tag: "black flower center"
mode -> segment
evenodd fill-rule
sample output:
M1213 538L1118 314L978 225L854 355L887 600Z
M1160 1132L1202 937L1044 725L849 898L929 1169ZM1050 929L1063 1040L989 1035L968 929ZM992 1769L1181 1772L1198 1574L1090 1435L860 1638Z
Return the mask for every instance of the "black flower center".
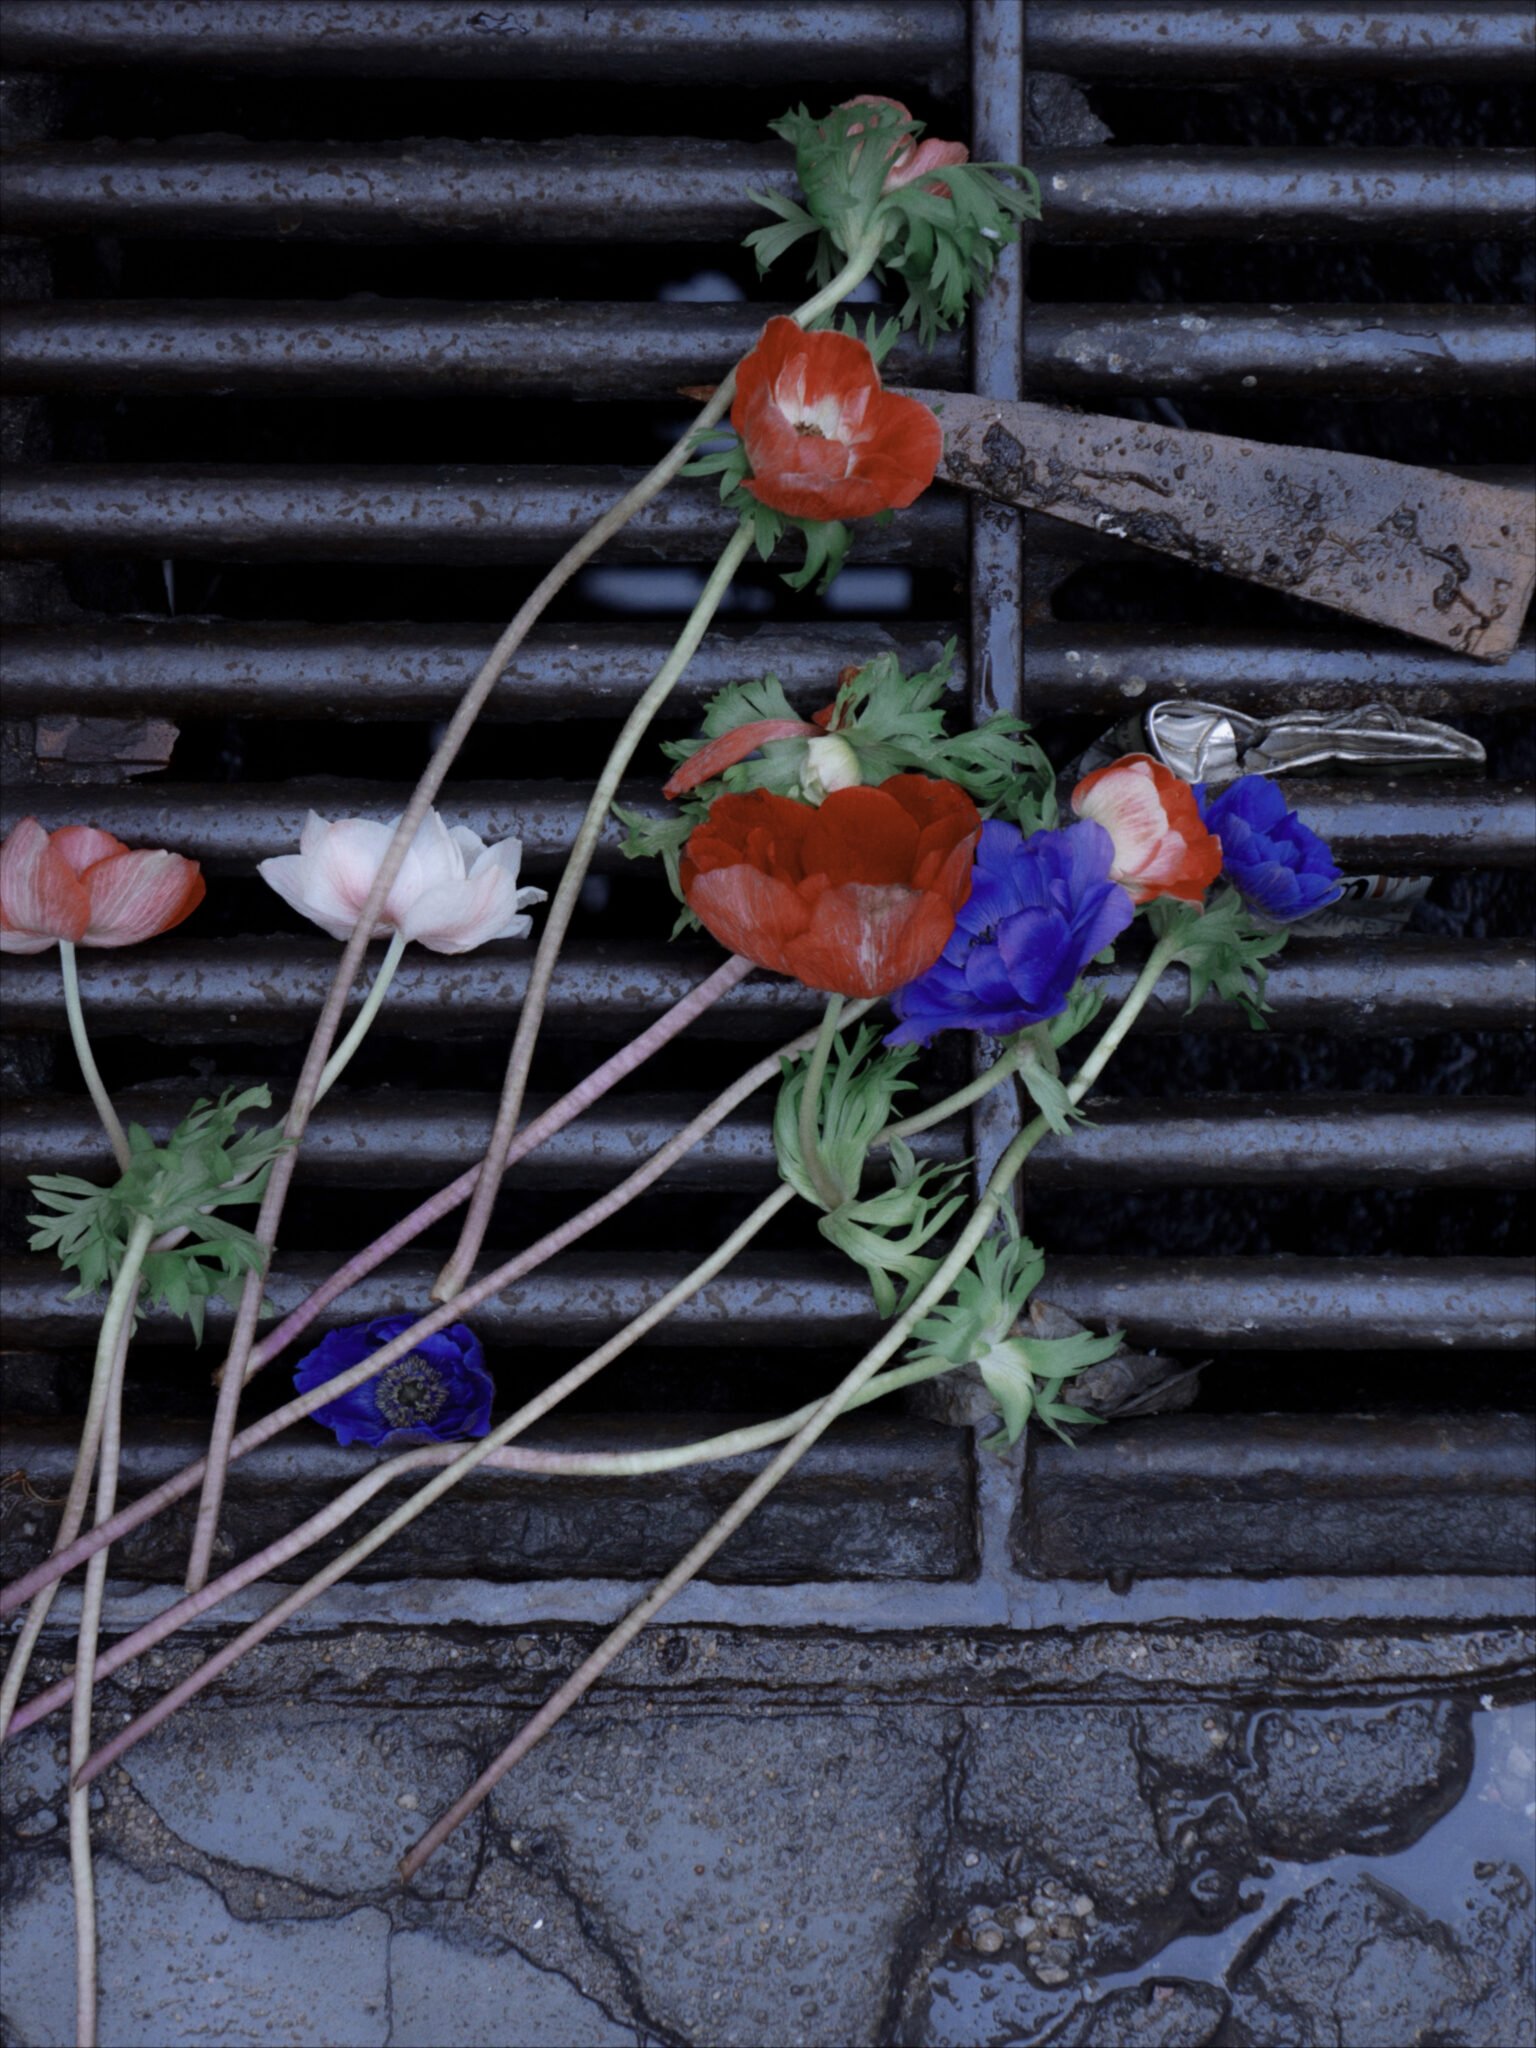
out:
M375 1398L379 1415L392 1428L408 1428L431 1424L442 1411L449 1397L449 1386L440 1368L420 1353L412 1352L389 1366L378 1376Z

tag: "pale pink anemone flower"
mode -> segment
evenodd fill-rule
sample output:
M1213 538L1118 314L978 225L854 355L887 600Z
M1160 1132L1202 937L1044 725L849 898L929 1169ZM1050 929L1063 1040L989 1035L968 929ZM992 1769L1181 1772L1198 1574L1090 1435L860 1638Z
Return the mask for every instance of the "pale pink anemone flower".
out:
M946 168L962 165L970 160L967 145L930 138L917 143L908 135L891 149L892 163L883 181L882 193L890 194ZM882 95L859 95L841 105L845 109L857 106L890 107L904 120L912 119L909 109L900 101ZM934 179L924 187L933 196L943 199L952 198L951 187ZM849 129L850 135L863 132L856 126Z
M57 943L107 948L131 945L179 924L202 900L207 891L197 862L163 849L132 850L109 833L90 826L70 825L50 833L33 817L21 819L0 848L0 952L35 954Z
M533 924L523 908L546 899L542 890L517 886L522 842L512 837L489 847L468 827L447 827L435 810L429 810L411 843L371 936L397 935L441 954L465 953L492 939L527 937ZM352 818L331 823L310 811L302 831L299 852L260 862L260 875L287 903L339 941L350 937L399 822Z

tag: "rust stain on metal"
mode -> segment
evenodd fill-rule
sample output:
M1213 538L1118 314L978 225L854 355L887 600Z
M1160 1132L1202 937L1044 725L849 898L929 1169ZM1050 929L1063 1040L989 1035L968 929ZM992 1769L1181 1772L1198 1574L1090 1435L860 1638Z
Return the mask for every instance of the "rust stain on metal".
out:
M939 413L946 433L941 475L969 489L1097 532L1179 557L1202 568L1268 586L1482 660L1504 661L1514 649L1536 579L1536 501L1524 491L1374 458L1272 444L1053 409L1042 405L918 391Z

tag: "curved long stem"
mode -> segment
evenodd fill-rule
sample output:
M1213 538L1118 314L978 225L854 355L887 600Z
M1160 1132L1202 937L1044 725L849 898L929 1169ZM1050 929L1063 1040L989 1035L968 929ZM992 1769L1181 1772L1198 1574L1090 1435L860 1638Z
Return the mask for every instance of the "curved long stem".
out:
M386 951L369 992L346 1036L331 1055L316 1087L314 1102L317 1107L343 1072L362 1043L378 1012L403 956L407 940L396 930L391 933Z
M482 1441L465 1448L452 1464L403 1503L349 1550L273 1607L124 1729L90 1759L76 1781L83 1787L244 1654L398 1532L457 1481L664 1320L727 1265L741 1247L794 1197L793 1189L781 1184L707 1260L655 1302L653 1306Z
M93 2048L97 2038L96 1931L94 1875L91 1853L88 1792L73 1782L90 1753L96 1652L108 1557L105 1547L92 1559L86 1578L79 1627L70 1738L69 1845L75 1908L77 2039L80 2048ZM153 1233L153 1223L144 1216L134 1221L102 1320L96 1353L96 1371L106 1382L96 1496L98 1522L109 1518L114 1508L119 1462L122 1382L141 1268Z
M66 1013L74 1048L84 1081L108 1137L120 1172L125 1174L131 1166L132 1157L124 1130L100 1076L88 1038L80 996L75 946L70 941L60 940L60 960Z
M407 1883L463 1820L474 1811L504 1775L542 1738L603 1674L641 1630L699 1572L904 1343L919 1320L944 1297L985 1237L1025 1160L1049 1126L1038 1116L1011 1141L989 1176L982 1197L955 1244L905 1311L815 1410L790 1441L685 1556L577 1668L479 1778L400 1861L401 1880ZM1067 1090L1074 1103L1083 1097L1130 1028L1177 949L1176 940L1156 945L1128 1000Z
M849 1193L827 1164L820 1146L818 1113L821 1090L843 1006L843 996L834 994L829 997L815 1044L811 1052L799 1104L798 1133L802 1162L824 1208L830 1212L839 1208L848 1198Z
M379 915L416 832L491 691L524 639L557 593L600 548L671 481L689 458L694 435L719 421L734 396L734 369L695 419L691 430L589 529L544 576L498 640L469 687L403 813L338 965L307 1051L284 1130L292 1143L274 1160L254 1233L270 1258L304 1132L345 1005ZM266 1261L248 1276L242 1291L213 1426L187 1576L189 1590L203 1584L208 1572L239 1400L266 1283Z
M153 1646L177 1628L285 1562L331 1532L393 1478L419 1464L454 1462L340 1557L285 1599L230 1646L231 1657L219 1652L91 1760L87 1780L148 1733L274 1627L298 1611L404 1527L470 1471L493 1460L507 1459L508 1469L593 1476L635 1476L755 1450L791 1434L817 1411L818 1403L772 1422L661 1452L611 1455L544 1452L507 1453L506 1445L645 1334L719 1271L794 1195L782 1184L715 1253L657 1303L467 1452L447 1449L410 1454L370 1473L298 1529L151 1621L116 1647L113 1668ZM899 1368L854 1396L848 1405L859 1405L912 1380L933 1376L930 1366ZM926 1113L925 1122L938 1121L960 1098L975 1100L974 1082ZM65 1695L59 1687L27 1704L28 1721L45 1713ZM889 1142L904 1126L892 1125L875 1142ZM1006 1076L1007 1062L997 1063L994 1086ZM871 1006L863 1002L848 1013L851 1022ZM327 1389L345 1384L339 1376Z
M457 1246L433 1287L433 1298L443 1300L458 1292L467 1281L487 1229L518 1117L553 975L590 863L622 775L648 727L692 657L752 542L752 525L744 518L722 553L672 651L626 721L599 776L546 915L518 1022L496 1117Z
M745 519L720 559L669 657L626 720L601 774L546 917L511 1051L496 1120L483 1162L482 1173L454 1251L433 1288L434 1299L444 1299L464 1285L482 1243L523 1098L550 982L587 869L621 775L648 727L686 667L751 541L749 524ZM887 232L883 226L853 251L840 273L796 311L795 318L805 325L837 305L873 270Z
M463 1295L437 1309L349 1371L293 1399L249 1427L231 1442L231 1460L238 1458L377 1374L420 1342L565 1249L612 1216L651 1185L750 1094L779 1073L781 1060L808 1049L814 1034L808 1031L753 1066L633 1173L598 1200L478 1282ZM206 1466L201 1459L175 1474L90 1538L81 1538L5 1589L4 1601L12 1608L56 1580L106 1540L113 1540L195 1488ZM871 1006L865 1003L847 1013L850 1021Z

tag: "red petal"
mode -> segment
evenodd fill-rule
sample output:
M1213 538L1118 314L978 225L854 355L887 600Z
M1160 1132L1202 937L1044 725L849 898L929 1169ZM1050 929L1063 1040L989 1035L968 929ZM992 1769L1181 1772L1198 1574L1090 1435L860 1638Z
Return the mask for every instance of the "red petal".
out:
M856 998L885 996L927 970L938 958L954 929L954 913L935 896L896 886L872 886L854 883L826 891L816 905L808 931L788 944L790 971L811 988Z
M100 861L127 852L129 847L109 833L87 825L70 825L52 834L53 847L66 861L75 876L83 876L87 869Z
M694 877L685 887L688 904L704 925L724 946L764 967L783 973L793 973L786 950L789 942L803 930L808 917L793 888L743 863Z
M804 840L804 871L808 874L826 873L831 883L910 884L917 851L919 830L908 812L882 789L860 786L833 792L815 813Z
M22 952L43 949L32 941L41 940L44 945L60 940L78 943L89 922L89 897L65 859L52 844L50 836L34 817L19 822L0 848L0 935L12 939L2 950Z
M819 727L806 722L790 719L766 719L746 723L708 742L680 764L664 787L663 796L673 798L718 775L770 741L803 736L817 737Z
M111 948L131 944L171 928L185 919L202 900L207 890L197 863L165 850L141 850L122 854L96 864L86 877L91 919L82 943Z
M800 855L807 827L817 814L811 807L760 789L743 793L727 793L713 800L708 817L693 832L685 848L682 877L686 893L689 872L705 873L746 860L793 882L804 872Z

